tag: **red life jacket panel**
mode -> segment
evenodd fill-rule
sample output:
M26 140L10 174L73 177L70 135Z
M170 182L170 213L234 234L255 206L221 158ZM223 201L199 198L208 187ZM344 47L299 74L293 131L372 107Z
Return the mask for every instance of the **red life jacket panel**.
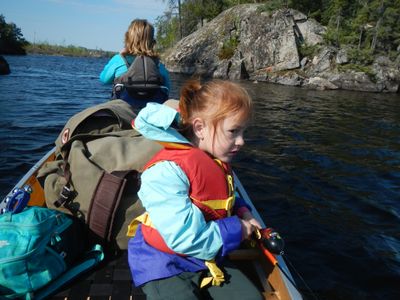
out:
M203 151L197 148L191 147L184 147L187 149L179 149L173 148L165 148L158 152L146 165L145 170L158 162L163 161L173 161L184 171L190 183L189 196L194 204L201 210L205 217L206 221L221 219L229 216L234 204L234 199L233 182L230 169L228 165L219 161L216 161ZM142 224L142 232L146 242L155 248L168 253L175 253L165 243L163 239L155 228Z

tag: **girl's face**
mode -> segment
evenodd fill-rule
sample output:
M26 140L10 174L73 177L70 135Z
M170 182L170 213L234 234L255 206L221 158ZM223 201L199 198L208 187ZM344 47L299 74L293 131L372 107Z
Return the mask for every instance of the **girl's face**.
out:
M210 123L205 123L201 133L198 145L200 149L209 153L218 159L228 164L244 144L244 140L243 135L247 125L243 121L239 121L239 114L234 114L228 117L227 117L217 124L216 128Z

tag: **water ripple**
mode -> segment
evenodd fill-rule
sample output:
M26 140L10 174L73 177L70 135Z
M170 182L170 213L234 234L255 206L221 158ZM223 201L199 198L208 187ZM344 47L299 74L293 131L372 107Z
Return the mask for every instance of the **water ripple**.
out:
M233 166L268 226L275 227L285 239L287 256L309 285L321 299L400 299L398 284L400 276L400 114L400 102L397 95L339 91L317 91L259 83L242 82L255 100L255 119L247 131L246 146L234 162ZM38 56L8 57L12 72L9 76L0 76L0 197L4 196L18 179L44 154L49 150L69 117L87 107L106 101L110 95L110 87L101 85L97 77L107 60L102 59ZM172 98L177 99L180 87L187 77L172 74ZM296 278L307 297L307 291L300 280Z

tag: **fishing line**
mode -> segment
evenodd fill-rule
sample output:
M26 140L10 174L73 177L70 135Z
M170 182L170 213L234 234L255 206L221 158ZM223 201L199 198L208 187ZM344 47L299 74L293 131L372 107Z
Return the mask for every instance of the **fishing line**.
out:
M316 294L315 294L311 288L306 282L304 279L291 262L288 258L286 254L282 251L281 255L290 266L290 267L296 274L301 280L303 284L315 300L317 300L319 299ZM279 264L277 264L279 269L280 269L289 280L288 275L284 272ZM295 285L296 289L298 288ZM293 284L292 280L291 283Z
M284 241L278 233L272 228L257 229L257 227L254 231L254 237L265 256L271 261L273 265L277 266L278 268L286 278L292 285L300 295L302 295L294 281L290 275L281 266L273 254L277 255L281 255L282 258L289 263L291 268L295 271L296 275L300 278L305 287L315 300L319 300L317 296L308 285L300 274L284 253Z
M301 294L296 284L290 275L283 269L279 263L276 264L276 265L279 269L284 275L287 279L297 291ZM283 253L281 255L283 258Z

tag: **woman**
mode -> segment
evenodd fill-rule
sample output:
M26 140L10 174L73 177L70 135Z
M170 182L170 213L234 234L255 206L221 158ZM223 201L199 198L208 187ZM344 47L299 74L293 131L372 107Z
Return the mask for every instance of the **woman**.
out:
M155 102L162 103L169 98L170 83L169 74L165 67L159 60L158 54L154 50L155 43L154 34L154 28L147 20L135 19L131 23L125 34L125 47L117 54L111 58L104 68L100 75L100 81L105 84L109 84L113 83L113 88L112 99L120 98L126 101L136 108L141 108L145 106L147 102Z

